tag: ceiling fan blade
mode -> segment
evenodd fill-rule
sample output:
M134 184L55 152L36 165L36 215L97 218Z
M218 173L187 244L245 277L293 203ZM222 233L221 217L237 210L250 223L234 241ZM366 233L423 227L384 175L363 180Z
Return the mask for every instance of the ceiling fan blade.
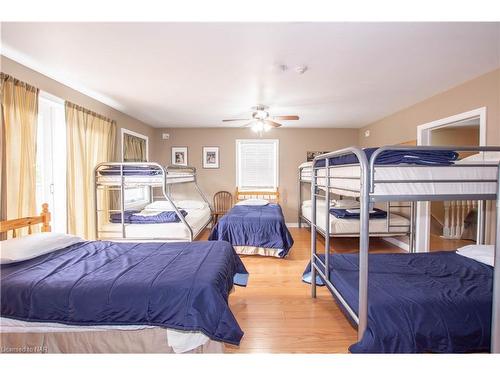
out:
M286 115L284 116L273 116L272 118L275 120L299 120L299 116L295 115Z
M248 121L251 119L224 119L221 121L225 122L238 121Z
M269 125L275 128L281 127L283 125L276 122L269 120L265 120L264 122Z

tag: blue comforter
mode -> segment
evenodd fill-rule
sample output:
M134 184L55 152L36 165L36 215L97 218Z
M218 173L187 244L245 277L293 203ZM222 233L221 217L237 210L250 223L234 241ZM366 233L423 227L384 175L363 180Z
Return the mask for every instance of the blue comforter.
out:
M284 217L281 208L278 204L268 204L263 206L254 206L238 205L233 207L227 214L222 217L213 229L209 237L211 241L221 240L228 241L234 246L252 246L283 250L278 255L285 258L293 244L293 239L285 223Z
M154 215L143 216L138 214L141 211L133 210L128 211L124 211L124 223L135 224L145 224L168 223L173 223L180 222L180 218L178 217L175 211L166 211L158 212L158 214ZM112 213L110 216L110 223L121 223L121 213ZM180 210L180 212L184 217L187 216L187 212L184 210Z
M162 170L157 167L143 166L123 166L123 175L128 176L153 176L161 174ZM112 166L100 170L99 173L102 175L121 175L121 166Z
M487 265L451 252L414 254L369 254L368 319L368 327L361 341L352 345L349 350L354 353L411 353L432 352L445 353L486 352L490 350L490 340L493 268ZM358 254L333 254L331 258L331 267L330 280L354 310L358 312ZM310 281L310 265L303 275L303 281Z
M375 164L378 165L401 164L434 165L451 165L458 157L458 153L453 151L443 150L385 150L377 158ZM329 158L329 165L334 165L357 164L358 160L357 156L353 154L346 155ZM364 151L368 160L370 160L373 154L378 148L365 148ZM317 167L324 167L326 164L325 158L317 161L315 165Z
M337 218L346 219L360 219L360 212L350 212L346 209L330 208L330 214L331 214ZM369 214L369 218L372 219L382 219L387 217L387 212L383 210L376 208L374 208Z
M190 331L201 331L212 339L238 345L243 334L228 305L228 296L234 282L244 286L248 275L241 261L228 242L154 243L116 243L104 241L92 241L81 243L26 261L1 266L1 317L40 322L55 322L73 325L150 325Z

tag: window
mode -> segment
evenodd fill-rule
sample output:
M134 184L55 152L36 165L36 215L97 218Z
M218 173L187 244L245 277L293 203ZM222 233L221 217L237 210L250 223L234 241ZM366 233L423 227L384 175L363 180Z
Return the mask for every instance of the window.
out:
M236 140L236 172L238 189L243 191L260 190L275 190L278 186L278 166L279 144L278 140L267 139L263 140Z
M38 113L37 134L36 177L36 200L37 208L41 210L41 206L44 202L49 204L49 209L52 213L52 225L54 232L66 233L66 131L64 107L64 102L60 99L42 91L39 95Z

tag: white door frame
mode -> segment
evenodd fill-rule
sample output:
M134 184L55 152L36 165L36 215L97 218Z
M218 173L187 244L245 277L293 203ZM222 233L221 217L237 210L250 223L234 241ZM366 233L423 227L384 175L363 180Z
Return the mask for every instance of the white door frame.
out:
M427 123L421 125L417 127L417 145L431 145L431 132L436 129L443 128L460 121L479 116L480 127L479 146L486 146L486 107L482 107L476 109ZM415 243L417 252L428 252L430 247L430 202L417 202L416 218ZM482 214L478 208L478 217Z
M149 161L149 137L144 135L125 128L121 128L121 160L123 163L124 159L124 135L127 134L140 138L145 140L146 144L146 161Z

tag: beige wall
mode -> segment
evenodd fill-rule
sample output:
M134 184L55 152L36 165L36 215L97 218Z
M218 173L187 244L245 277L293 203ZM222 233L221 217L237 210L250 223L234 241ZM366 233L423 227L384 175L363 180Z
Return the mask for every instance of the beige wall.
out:
M466 82L449 90L429 98L414 105L368 125L360 129L359 136L359 144L364 147L372 147L399 143L416 139L417 126L436 120L481 107L487 107L487 145L500 145L500 69L493 71ZM370 129L370 137L365 137L364 132Z
M121 128L125 128L145 135L151 138L153 134L154 128L140 121L114 109L50 78L44 75L14 61L4 56L0 55L0 70L5 73L11 75L20 80L28 83L42 90L60 98L74 103L107 117L117 122L117 141L115 150L119 152L121 145Z
M188 146L188 163L197 168L200 185L211 201L214 193L220 190L226 190L234 193L236 184L236 172L235 157L236 150L235 139L259 138L249 129L189 128L187 129L172 128L168 129L157 129L152 144L154 152L152 159L164 164L171 164L171 146ZM358 139L358 129L293 129L279 128L266 133L264 138L279 139L280 159L279 181L281 197L281 202L287 222L297 222L298 176L298 166L306 160L306 151L313 151L333 150L356 144ZM202 169L202 150L202 146L220 146L220 169ZM170 133L170 140L161 139L161 133Z

